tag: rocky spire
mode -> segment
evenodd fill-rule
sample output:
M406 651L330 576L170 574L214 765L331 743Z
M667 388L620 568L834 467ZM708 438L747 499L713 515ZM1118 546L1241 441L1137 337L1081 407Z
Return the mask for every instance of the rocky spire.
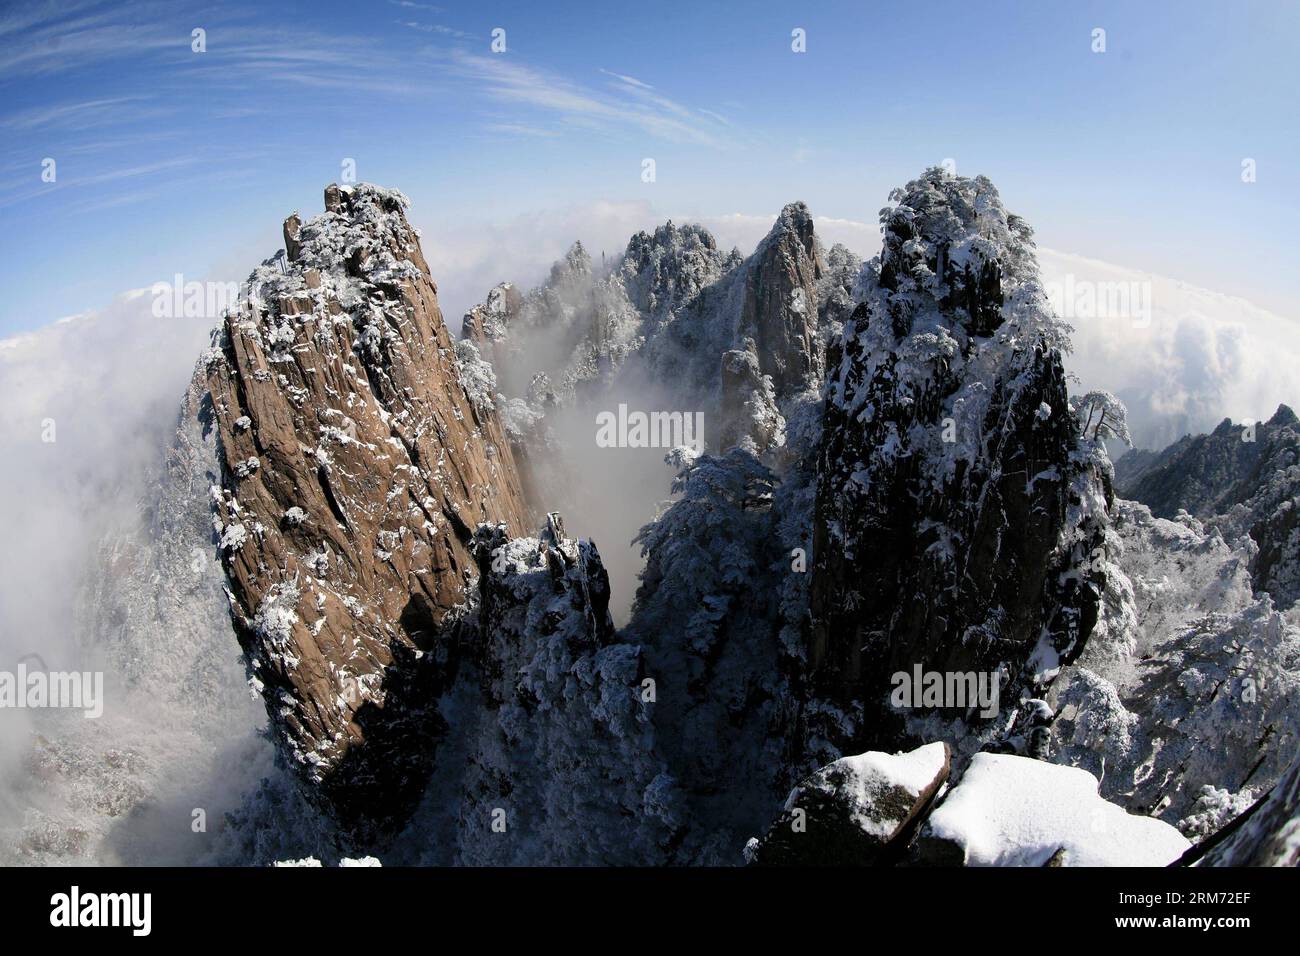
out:
M774 225L753 256L745 284L741 318L743 334L752 336L761 373L770 376L779 398L804 388L810 380L820 378L823 362L817 346L818 307L817 302L817 283L822 274L823 264L814 233L812 216L801 201L784 206Z
M327 188L325 213L303 224L295 215L286 224L287 272L265 266L251 275L249 297L224 322L218 345L207 358L207 374L224 463L220 488L214 486L215 516L235 627L285 754L345 830L360 836L381 833L409 809L427 777L441 720L430 704L456 667L457 653L451 627L477 566L469 552L475 526L486 521L521 532L528 519L511 451L491 402L475 402L467 391L417 236L406 220L402 194L365 184Z
M814 686L832 702L833 721L812 733L852 746L895 743L904 713L888 706L893 674L921 665L924 671L1000 673L1003 720L1011 715L1020 696L1033 697L1081 647L1096 619L1101 582L1088 557L1100 543L1107 496L1102 467L1082 450L1061 361L1064 334L1049 311L1037 279L1028 227L1004 210L993 186L984 178L960 179L935 169L893 194L894 206L883 211L884 250L863 274L861 302L830 354L817 481L809 663Z

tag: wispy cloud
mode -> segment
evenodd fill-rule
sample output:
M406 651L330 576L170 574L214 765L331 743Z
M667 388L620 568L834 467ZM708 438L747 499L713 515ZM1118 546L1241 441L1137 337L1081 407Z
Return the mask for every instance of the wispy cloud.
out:
M427 23L416 21L396 21L402 26L421 32L453 37L459 39L473 39L472 35L464 31L440 24Z
M35 78L90 69L125 60L170 71L197 71L215 85L263 89L268 81L386 93L407 93L420 89L416 83L404 82L410 67L397 61L377 37L360 32L328 33L291 21L257 22L252 8L202 12L173 5L149 2L117 7L94 3L46 6L0 16L0 82ZM197 55L191 48L193 28L206 30L206 52Z
M547 138L556 138L560 136L559 131L517 123L489 123L486 127L488 131L524 136Z
M426 12L441 13L445 12L444 9L435 5L417 2L413 0L389 0L389 4L407 9L412 9Z
M166 8L155 4L145 4L126 9L94 9L102 4L67 4L47 3L36 7L10 11L0 20L0 81L49 75L81 68L108 61L137 58L147 54L170 50L179 57L190 53L189 31L178 32L167 25Z
M162 111L154 110L144 111L124 106L146 100L141 96L120 96L31 108L0 118L0 128L17 132L54 129L67 130L81 130L131 119L147 118L158 115Z
M233 168L198 167L192 160L174 163L175 166L188 167L192 174L175 177L154 175L164 170L137 170L129 177L121 177L128 183L123 191L104 194L89 193L70 208L75 216L149 202L156 202L169 197L182 197L199 189L210 192L222 187L227 188L237 187L246 180L246 174L240 169L237 157L230 157Z
M341 75L331 75L310 71L279 70L265 75L265 79L294 84L313 88L360 93L380 93L397 96L412 96L422 94L425 90L418 84L395 79Z
M628 75L621 74L601 68L601 73L615 78L625 85L641 88L647 90L653 90L654 87Z
M698 112L656 92L650 85L634 78L601 70L615 79L605 90L589 87L544 70L499 57L478 55L456 50L449 53L445 62L448 70L475 83L481 93L495 100L542 111L563 122L575 125L634 128L655 137L674 142L689 142L716 147L731 145L727 138L719 135L716 124L702 122Z
M22 186L0 195L0 209L39 196L47 196L53 193L102 186L150 177L158 177L183 167L192 166L197 162L197 157L187 156L116 168L88 175L78 175L74 166L71 172L66 164L60 166L57 182L36 184L36 172L31 173ZM114 197L97 196L87 200L79 208L83 211L93 208L102 208L106 205L118 205ZM168 185L175 185L169 178Z
M269 28L228 27L209 35L209 54L191 58L191 68L207 71L206 80L215 87L253 91L260 98L281 83L314 88L400 96L427 94L429 84L415 80L410 65L394 55L391 45L386 46L378 37L348 34L334 35L288 26Z
M117 169L72 180L72 185L95 185L153 175L180 167L191 165L196 162L196 158L191 156L166 160Z
M105 138L82 139L59 146L58 153L65 156L72 156L112 152L122 153L128 150L155 150L158 143L173 142L185 137L184 131L177 129L160 129L136 134Z

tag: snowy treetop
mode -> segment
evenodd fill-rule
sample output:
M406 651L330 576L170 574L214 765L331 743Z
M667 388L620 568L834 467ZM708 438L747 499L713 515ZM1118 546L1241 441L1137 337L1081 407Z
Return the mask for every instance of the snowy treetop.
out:
M1009 400L1034 376L1035 352L1069 351L1069 328L1054 315L1040 282L1030 226L1005 210L995 186L985 177L959 178L936 166L890 195L891 204L881 211L883 251L863 267L854 293L861 306L843 330L840 367L829 369L827 398L869 421L877 414L868 382L892 381L891 402L932 404L937 396L943 401L936 420L953 419L957 443L933 448L942 471L950 473L953 460L977 457L987 404L997 388L1006 388ZM910 438L932 444L940 439L928 431Z
M1007 213L996 188L986 176L957 177L935 166L914 180L890 193L891 205L884 208L880 215L885 241L885 257L903 256L911 257L922 251L935 251L940 244L948 246L950 259L961 266L970 256L981 262L998 259L1004 272L1015 281L1023 281L1036 275L1037 264L1033 253L1032 230L1020 217Z

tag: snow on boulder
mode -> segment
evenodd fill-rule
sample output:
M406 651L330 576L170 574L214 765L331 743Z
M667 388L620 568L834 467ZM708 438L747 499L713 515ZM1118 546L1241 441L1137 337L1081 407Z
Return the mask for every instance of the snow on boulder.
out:
M870 865L894 862L915 829L914 824L948 777L951 753L945 743L932 743L907 753L889 754L873 751L843 758L815 772L792 791L782 812L762 840L751 840L745 851L749 862L756 865Z
M1044 866L1051 859L1054 865L1083 866L1166 866L1183 854L1191 845L1173 826L1153 818L1131 814L1099 797L1097 778L1085 770L1007 754L977 753L959 783L929 817L918 843L918 862L970 866Z

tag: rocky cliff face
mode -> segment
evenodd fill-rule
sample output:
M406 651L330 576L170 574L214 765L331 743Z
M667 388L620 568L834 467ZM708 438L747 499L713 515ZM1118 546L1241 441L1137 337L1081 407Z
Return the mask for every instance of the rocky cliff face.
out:
M1224 419L1211 434L1185 436L1159 452L1135 451L1120 458L1115 467L1117 491L1124 496L1148 505L1156 517L1171 518L1180 510L1202 517L1222 513L1236 503L1249 498L1257 488L1261 468L1280 448L1294 444L1296 429L1300 422L1290 408L1283 404L1268 421L1252 424Z
M298 771L346 829L367 838L398 821L420 795L443 723L430 704L455 673L458 654L451 623L464 603L476 568L470 549L475 525L501 522L517 533L527 525L527 509L508 443L492 402L476 401L463 380L417 236L405 220L401 194L364 185L326 189L325 213L304 223L295 215L285 222L287 261L255 271L248 300L226 319L217 348L207 357L207 377L224 462L220 487L214 487L215 519L236 630L283 747Z
M892 674L911 670L1000 673L1004 721L1022 697L1038 697L1060 666L1080 651L1096 620L1103 579L1090 557L1103 541L1109 467L1081 439L1060 359L1065 334L1052 317L1038 282L1029 227L1004 209L987 179L961 179L934 170L891 196L896 205L882 213L885 249L863 272L858 305L830 356L818 460L808 663L815 687L839 712L813 714L810 733L851 747L895 742L902 716L886 706Z
M741 333L753 341L760 372L770 377L777 394L782 397L805 388L810 380L820 380L822 372L822 356L817 347L818 315L817 286L824 269L820 247L814 236L812 217L804 203L793 203L783 209L770 233L755 252L746 277L741 317Z
M641 648L616 634L609 612L610 585L595 543L566 538L560 515L550 514L536 538L508 538L504 526L481 526L473 547L479 563L477 597L463 627L468 650L459 685L446 699L448 712L456 714L454 753L442 757L431 792L447 795L432 815L451 813L445 845L455 849L440 861L480 865L623 865L661 862L680 821L676 812L672 784L656 751L653 718L655 695L643 682L648 674Z

